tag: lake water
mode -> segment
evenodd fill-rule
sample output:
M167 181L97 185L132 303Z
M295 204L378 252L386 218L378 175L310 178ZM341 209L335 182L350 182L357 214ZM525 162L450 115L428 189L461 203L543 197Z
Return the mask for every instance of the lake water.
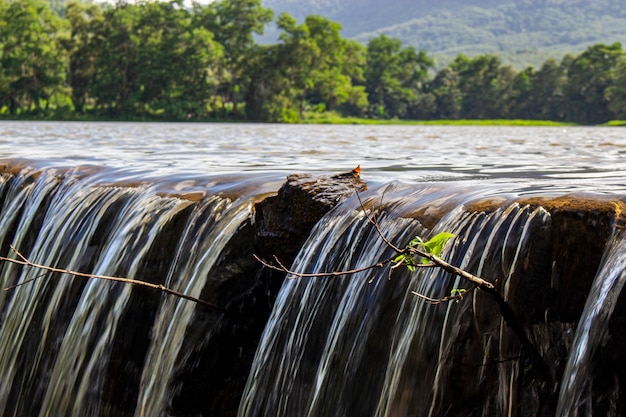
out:
M601 127L398 126L361 126L252 124L39 122L0 122L0 159L26 158L38 161L38 165L98 165L123 170L125 174L171 176L253 172L283 179L285 173L302 172L342 172L361 164L365 180L384 181L395 179L409 181L486 181L521 191L596 191L610 193L623 191L626 178L626 129Z

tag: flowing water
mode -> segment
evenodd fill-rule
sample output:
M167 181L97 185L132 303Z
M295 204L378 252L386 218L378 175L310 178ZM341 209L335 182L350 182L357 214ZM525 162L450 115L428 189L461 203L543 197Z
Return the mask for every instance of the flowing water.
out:
M363 196L373 207L382 206L378 220L386 236L399 245L415 236L448 231L458 236L444 254L446 259L483 277L497 277L504 296L519 307L519 293L544 291L548 250L544 237L557 230L552 215L540 206L514 202L521 197L560 197L624 200L626 132L615 128L551 128L391 126L292 126L276 125L1 122L0 157L5 167L1 188L0 246L3 255L19 256L8 247L12 245L36 263L155 282L224 307L224 291L211 276L235 236L254 216L253 204L276 191L290 172L336 173L361 165L369 190ZM413 291L435 299L465 285L432 268L412 274L387 268L334 279L286 279L262 335L239 408L239 416L277 416L532 415L541 409L538 388L529 384L518 343L481 293L471 291L465 301L434 306L413 295ZM203 360L199 354L211 340L219 340L231 324L218 314L205 317L192 303L101 280L80 280L61 273L47 273L5 262L0 267L2 288L30 281L0 296L0 416L93 415L178 416L176 400L186 388L183 375ZM557 358L557 348L572 353L553 375L561 380L557 415L589 415L597 402L591 381L606 388L606 403L619 404L619 379L598 382L594 363L609 339L608 326L623 286L623 239L617 232L608 245L580 319L547 320L554 312L539 299L525 314L545 356ZM292 268L309 272L358 268L392 255L361 209L359 200L351 197L322 219L301 249ZM487 201L497 205L492 211L466 211L470 204ZM412 213L435 219L425 228ZM619 415L620 405L603 408L607 415Z
M46 160L47 164L100 165L122 168L126 171L178 175L182 173L267 172L341 172L360 164L368 181L374 178L413 180L488 180L516 187L535 187L566 191L586 189L621 192L626 171L626 139L622 128L558 127L351 126L250 125L246 124L49 123L0 122L0 158L26 158Z
M433 268L410 274L405 270L390 271L388 266L378 272L366 271L336 279L289 279L283 286L258 351L239 416L444 415L463 415L467 410L443 393L455 380L455 368L461 369L468 364L453 363L449 354L462 339L471 303L432 306L411 293L415 291L432 298L440 298L465 285L458 279L446 280L444 273ZM528 261L528 237L533 231L546 225L550 220L545 210L513 205L489 214L469 214L456 210L443 217L432 232L449 231L457 235L456 244L444 256L460 266L488 276L505 273L503 279L508 280L520 268L517 264ZM299 271L350 270L370 265L393 254L358 208L359 202L352 200L342 205L343 216L336 212L320 223L303 249L294 268ZM417 193L386 189L380 191L394 208L378 222L388 237L399 244L425 232L418 222L397 218L407 211L407 204L420 206L431 201L434 192L443 200L455 199L450 190L423 190ZM475 389L485 377L481 370L475 373L475 384L464 387L455 386L454 396L465 401L476 396ZM499 360L516 355L508 345L490 347L491 340L480 341L482 353L492 350ZM503 415L510 405L506 394L498 405L484 406L478 415ZM504 379L502 392L509 392L508 380L515 377L515 367L506 363L501 371ZM473 357L467 361L480 365L487 358ZM480 326L502 326L490 319Z
M593 367L594 355L602 344L607 342L609 320L617 303L626 279L626 258L624 254L626 245L623 234L614 238L607 249L604 262L595 279L578 326L578 330L573 344L576 348L569 357L561 387L560 394L559 408L556 414L560 416L582 416L591 414L594 399L592 390L594 381L590 377L593 373ZM619 392L610 392L606 393L614 403L620 403Z

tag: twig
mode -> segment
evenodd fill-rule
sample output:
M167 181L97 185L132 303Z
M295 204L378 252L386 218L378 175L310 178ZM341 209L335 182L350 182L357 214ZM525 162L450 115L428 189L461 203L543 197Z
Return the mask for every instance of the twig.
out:
M288 268L277 259L279 258L273 257L278 266L270 263L264 260L255 254L253 254L253 257L264 266L273 270L285 273L298 278L329 277L328 276L335 277L345 275L352 275L361 272L373 269L381 268L388 263L393 262L394 257L389 258L379 262L365 267L342 271L336 271L316 273L301 273L293 271Z
M515 357L511 357L498 360L491 360L491 358L488 362L481 364L477 364L473 366L477 367L484 367L506 363L514 361L516 361L526 358L523 356L513 356Z
M0 261L3 261L26 266L56 273L62 273L78 277L92 279L98 279L117 282L155 289L176 297L188 300L225 313L229 313L226 309L209 302L168 288L161 284L155 284L143 281L128 278L91 274L43 265L32 262L23 255L11 244L11 248L18 258L16 259L0 256ZM40 276L4 289L4 291L9 291L34 280L42 276Z
M373 225L378 234L387 246L389 247L397 253L401 253L402 250L395 246L385 235L382 231L379 224L377 220L373 219L369 214L365 208L364 204L357 189L354 188L356 196L359 201L361 207L369 223Z
M466 271L452 265L435 255L421 250L415 247L408 247L403 253L407 252L411 254L420 256L429 260L438 267L444 270L460 277L475 284L480 288L484 290L494 290L495 288L493 284Z
M424 295L415 291L411 293L427 301L431 304L435 305L452 301L460 301L477 287L474 287L470 289L460 292L456 295L447 296L442 298L431 298Z
M34 281L42 277L43 277L48 273L43 273L39 275L30 279L26 280L11 286L4 288L4 291L10 291L15 289L19 287ZM4 258L0 257L0 260L4 260Z

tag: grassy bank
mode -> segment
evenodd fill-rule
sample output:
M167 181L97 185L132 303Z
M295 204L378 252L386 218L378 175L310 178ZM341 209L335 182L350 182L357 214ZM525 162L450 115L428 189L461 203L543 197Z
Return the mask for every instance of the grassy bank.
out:
M388 119L371 119L352 117L343 117L333 112L307 113L299 123L305 124L366 125L439 125L462 126L577 126L573 123L558 122L541 120L501 119L479 120L410 120ZM156 117L131 117L109 118L89 113L79 114L68 112L50 112L45 114L24 113L17 115L0 114L0 120L41 121L73 121L94 122L103 121L110 122L114 121L121 122L176 122L176 120L166 120ZM189 119L188 122L203 123L241 123L243 120L231 120L224 118ZM604 124L601 126L626 126L626 120L616 120Z
M604 124L602 125L604 126L626 126L626 120L615 120L613 121L608 122Z
M577 126L573 123L558 122L540 120L502 119L476 120L405 120L391 119L387 120L383 119L368 119L352 117L342 117L333 113L312 113L305 116L301 123L308 124L339 124L372 125L440 125L463 126Z

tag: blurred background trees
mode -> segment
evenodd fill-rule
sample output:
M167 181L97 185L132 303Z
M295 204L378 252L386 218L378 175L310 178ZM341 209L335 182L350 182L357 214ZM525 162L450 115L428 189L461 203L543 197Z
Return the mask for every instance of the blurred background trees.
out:
M538 68L530 67L517 71L494 55L460 56L439 69L431 56L384 34L370 38L366 45L341 36L341 25L319 15L309 15L300 23L286 13L276 16L258 0L224 0L190 6L181 0L121 2L111 5L96 5L86 1L0 0L0 113L3 117L174 120L240 120L297 122L313 114L331 111L338 115L385 119L497 119L518 118L595 124L626 117L626 59L621 44L595 44L578 55L567 55L560 61L550 58ZM260 44L255 40L274 19L280 35L275 43Z

